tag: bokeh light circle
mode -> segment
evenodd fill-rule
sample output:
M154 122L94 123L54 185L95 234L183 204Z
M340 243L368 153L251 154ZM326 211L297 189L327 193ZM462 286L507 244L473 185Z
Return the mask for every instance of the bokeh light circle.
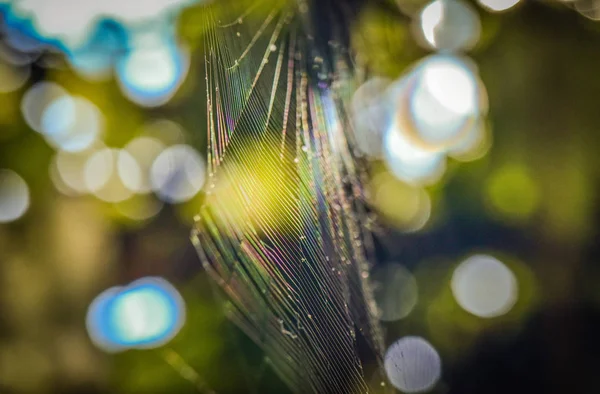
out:
M437 182L445 171L447 155L462 161L470 161L481 157L488 151L491 141L485 120L488 110L488 98L486 88L477 73L477 66L469 59L446 53L441 53L427 57L412 67L403 77L389 85L384 95L385 101L381 109L381 123L387 125L383 138L383 157L390 172L399 180L416 185L427 185Z
M84 170L84 180L88 190L101 200L109 202L118 202L123 201L131 197L135 191L135 187L140 185L141 172L134 158L128 153L118 149L106 148L97 151L90 156L85 165Z
M440 356L434 347L427 341L419 337L409 336L400 339L389 347L385 355L384 365L387 376L392 385L401 391L407 393L418 393L425 392L433 388L440 378L442 365Z
M80 152L90 147L93 143L97 141L103 128L104 123L102 115L99 109L92 103L88 100L82 97L75 97L68 95L63 95L58 97L49 104L41 115L41 131L49 141L53 145L62 150L73 152Z
M85 167L88 160L96 151L101 149L97 147L81 152L70 152L59 150L55 155L51 163L51 177L59 189L62 186L66 187L68 194L85 194L89 192L88 188L85 181Z
M93 154L87 161L85 167L85 181L88 189L93 192L99 191L109 180L114 170L114 158L119 152L109 148L105 148Z
M402 319L408 316L412 311L416 305L418 300L418 288L417 283L414 277L406 268L399 264L387 264L375 268L370 276L373 286L375 299L377 303L379 311L379 319L383 321L394 321Z
M505 219L519 223L530 218L539 208L541 201L540 191L534 177L526 166L514 162L505 165L493 172L486 184L486 203L493 213Z
M521 0L478 0L478 2L482 7L491 12L502 12L510 9L517 5Z
M370 157L375 158L380 157L382 153L382 145L383 135L388 126L389 118L390 117L389 104L386 100L385 92L391 81L385 78L375 77L368 80L356 90L353 96L351 104L352 108L354 137L357 148L364 154Z
M172 98L187 75L190 61L189 54L185 48L154 35L149 35L136 41L129 52L116 62L116 69L119 83L124 94L132 101L142 106L153 107L163 105Z
M127 150L119 150L117 157L117 169L118 175L125 187L134 192L138 192L142 191L142 172L138 163L132 155Z
M22 177L12 170L0 169L0 223L5 223L12 222L22 217L28 209L30 204L30 193L28 185Z
M462 136L462 138L454 144L448 148L448 155L459 161L466 162L477 160L485 155L491 147L491 132L488 125L480 118L476 124Z
M471 49L477 42L481 33L481 24L477 12L467 3L461 0L435 0L423 8L419 16L415 21L414 29L418 40L422 45L428 49L445 50L449 51L466 50Z
M167 282L158 283L155 279L151 281L139 281L134 284L114 298L112 322L119 339L125 345L134 345L138 346L151 344L155 346L158 342L163 342L170 333L177 330L176 326L180 324L180 316L183 312L178 294Z
M480 105L479 83L470 66L457 57L442 55L435 55L427 58L421 63L416 72L414 87L411 93L409 105L412 123L417 137L426 144L435 147L446 147L458 142L476 123L481 112Z
M431 216L431 198L424 188L404 182L399 180L387 171L382 171L372 176L369 188L371 199L371 204L384 219L396 228L404 232L415 232L421 230L427 223Z
M387 166L391 173L399 179L409 183L425 184L432 183L438 180L445 170L446 160L443 152L428 150L414 144L406 136L406 132L397 122L386 132L384 139L384 155Z
M461 307L472 314L484 318L491 318L503 315L512 309L517 300L518 294L518 286L516 278L511 270L504 264L494 257L486 255L474 255L462 262L454 271L451 282L452 292L456 300Z
M153 189L160 198L165 201L171 203L179 203L187 201L196 195L202 188L204 184L206 167L203 159L195 149L188 145L175 145L166 149L158 155L151 168L150 178Z
M185 305L183 299L177 290L164 279L156 277L139 279L126 287L113 287L100 294L89 306L86 321L87 330L93 342L100 348L109 352L113 352L133 348L154 348L162 346L173 338L179 332L185 321Z
M68 96L69 94L66 90L56 83L50 82L39 82L30 88L29 88L22 98L21 105L21 110L24 119L29 126L34 130L41 133L42 132L41 123L42 116L48 105L52 102L63 96Z
M88 308L86 319L86 327L91 340L99 348L108 352L116 352L124 349L124 347L117 343L113 337L111 322L112 317L110 313L109 306L114 297L122 290L122 287L113 287L104 291L94 299Z
M146 136L142 136L132 140L122 149L134 158L140 170L139 184L137 184L135 189L137 193L148 193L152 191L152 186L150 180L150 173L153 162L166 147L159 139Z

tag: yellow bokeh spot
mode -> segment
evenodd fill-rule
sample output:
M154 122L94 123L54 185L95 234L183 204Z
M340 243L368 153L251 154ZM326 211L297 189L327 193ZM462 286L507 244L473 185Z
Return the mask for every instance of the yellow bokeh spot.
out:
M455 264L450 264L446 261L436 259L422 262L415 272L415 276L419 284L420 303L412 316L417 316L421 314L428 331L428 337L448 358L460 357L472 347L476 346L481 335L485 335L492 329L501 330L507 337L517 334L519 329L528 321L532 312L536 310L540 300L540 287L536 276L529 265L512 256L489 250L471 250L468 254L458 259ZM518 284L518 295L514 304L507 313L492 319L484 319L468 312L459 305L452 291L452 278L456 268L467 258L476 254L484 254L497 257L514 275Z
M407 232L413 232L422 229L430 218L431 210L431 204L430 197L424 189L403 182L397 179L387 171L381 171L373 176L370 186L370 192L372 196L372 203L376 209L382 216L386 220L396 227Z
M487 183L486 188L486 200L490 209L504 219L512 221L522 221L528 219L539 208L540 200L539 189L530 172L525 166L518 164L509 164L504 166L492 174Z
M216 211L220 217L224 218L232 228L264 229L278 233L288 233L295 230L301 223L297 198L299 179L295 167L295 163L288 158L282 159L279 154L279 147L267 142L246 142L243 149L230 151L228 156L214 175L209 177L206 188L207 196L206 201L211 210Z

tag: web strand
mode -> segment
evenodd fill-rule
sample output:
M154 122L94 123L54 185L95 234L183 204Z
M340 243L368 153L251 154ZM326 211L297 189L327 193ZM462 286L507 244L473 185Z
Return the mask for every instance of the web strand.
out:
M365 218L360 199L360 172L345 136L350 126L344 109L346 100L332 87L350 79L349 66L340 65L331 85L318 80L319 59L314 58L315 44L307 34L295 3L256 1L249 10L226 11L214 6L208 16L215 27L208 35L206 47L206 69L210 182L206 204L201 211L193 237L205 268L228 298L227 316L265 351L269 365L295 393L363 393L369 391L363 363L380 365L383 346L374 311L371 291L366 278L368 235L362 229ZM371 359L365 359L358 343L359 335L370 347ZM245 15L235 23L219 24L220 20L232 20L237 15Z

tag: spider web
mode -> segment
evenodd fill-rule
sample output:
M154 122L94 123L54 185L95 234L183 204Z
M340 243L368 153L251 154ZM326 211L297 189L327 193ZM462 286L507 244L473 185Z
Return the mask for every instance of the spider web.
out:
M370 391L369 382L382 383L381 362L383 340L374 314L375 306L368 280L370 243L361 196L362 171L353 153L345 98L353 82L349 58L337 40L326 42L327 54L315 39L307 22L311 9L306 4L281 0L259 1L221 2L207 8L206 17L210 26L205 42L205 58L207 93L209 182L206 202L197 220L192 236L205 268L227 296L227 316L264 350L268 364L293 391L299 393L362 393Z

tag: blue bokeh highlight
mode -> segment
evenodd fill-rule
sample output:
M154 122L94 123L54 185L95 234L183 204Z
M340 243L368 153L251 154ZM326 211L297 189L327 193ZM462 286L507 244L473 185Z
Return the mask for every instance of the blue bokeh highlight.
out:
M134 348L143 349L159 347L170 341L179 331L185 322L185 309L183 299L174 287L162 278L153 277L141 279L125 287L113 287L100 294L89 306L86 322L89 335L93 342L100 348L108 352L116 352Z

